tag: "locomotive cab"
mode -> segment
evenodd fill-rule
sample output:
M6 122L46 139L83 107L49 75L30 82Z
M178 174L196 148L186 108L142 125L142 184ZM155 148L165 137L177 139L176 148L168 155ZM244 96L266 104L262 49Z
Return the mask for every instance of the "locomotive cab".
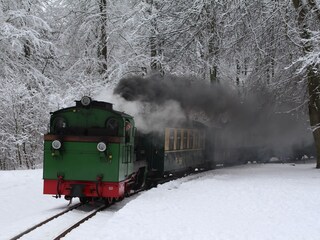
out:
M68 199L75 197L82 199L97 198L104 198L108 199L117 198L121 198L130 191L130 187L134 184L135 178L135 173L133 165L134 137L134 120L131 116L121 112L114 111L111 103L95 101L88 97L83 97L80 101L76 101L76 106L63 109L51 113L49 132L44 135L44 169L43 173L44 185L44 194L52 194L59 197L63 195Z

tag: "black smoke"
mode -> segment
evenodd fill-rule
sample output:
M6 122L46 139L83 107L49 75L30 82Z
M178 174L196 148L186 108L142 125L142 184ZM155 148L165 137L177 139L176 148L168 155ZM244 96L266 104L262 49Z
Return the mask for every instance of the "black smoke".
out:
M128 101L138 101L152 103L150 104L162 105L171 100L178 102L184 111L202 111L211 116L223 113L227 109L236 108L239 102L232 92L219 85L211 85L200 82L199 80L185 77L170 76L152 75L153 76L143 77L135 76L127 78L121 79L118 85L115 89L114 93L120 95Z
M273 155L284 158L288 157L298 148L304 148L300 146L309 146L313 144L311 131L309 129L307 115L294 112L295 105L292 103L281 104L275 100L276 96L271 91L266 88L260 88L243 95L235 88L219 84L209 84L197 79L190 77L182 77L170 75L163 76L157 75L143 77L135 76L121 79L114 92L128 101L136 101L142 104L148 104L150 116L159 110L174 103L180 106L185 118L197 119L201 119L212 128L211 132L213 137L219 133L219 139L228 149L243 148L248 148L261 149L259 158L267 158ZM176 117L176 113L181 112L170 110L161 112L161 121L166 124ZM158 113L157 118L160 117Z

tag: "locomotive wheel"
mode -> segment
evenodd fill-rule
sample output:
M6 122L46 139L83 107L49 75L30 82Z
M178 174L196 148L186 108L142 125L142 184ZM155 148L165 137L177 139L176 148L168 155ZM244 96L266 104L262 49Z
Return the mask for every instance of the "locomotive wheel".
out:
M122 196L120 197L118 197L114 198L115 202L120 202L121 201L126 197Z
M106 198L104 198L104 200L105 204L109 206L110 205L113 203L114 203L114 199L110 197Z

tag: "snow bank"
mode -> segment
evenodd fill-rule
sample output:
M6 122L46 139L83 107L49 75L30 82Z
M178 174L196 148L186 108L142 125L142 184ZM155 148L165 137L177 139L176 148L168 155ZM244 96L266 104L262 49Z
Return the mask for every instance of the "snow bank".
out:
M102 239L125 240L134 238L139 240L160 239L181 239L186 240L190 239L249 240L281 240L319 239L320 233L320 210L319 206L320 198L320 171L314 168L314 164L293 165L285 164L266 164L264 165L249 165L211 171L191 176L164 184L125 201L117 204L81 225L81 227L67 235L64 239ZM3 184L0 187L3 206L0 212L0 223L4 228L4 239L15 231L17 233L28 225L57 211L66 206L66 202L41 195L42 184L40 171L18 171L16 172L0 172L0 179Z
M18 171L0 171L0 197L1 201L0 214L0 227L1 225L0 239L8 239L16 235L37 223L61 211L66 208L68 202L61 200L57 200L47 195L42 195L43 188L42 175L42 170L20 170Z
M142 194L136 199L130 202L123 208L112 215L107 212L99 214L95 221L85 223L84 227L68 235L65 239L73 239L77 238L86 239L94 234L95 239L114 239L125 240L133 237L140 240L159 239L217 239L236 240L290 239L319 239L320 233L320 222L318 218L320 214L319 204L320 200L320 171L315 169L313 165L250 165L226 169L222 169L208 172L167 183Z

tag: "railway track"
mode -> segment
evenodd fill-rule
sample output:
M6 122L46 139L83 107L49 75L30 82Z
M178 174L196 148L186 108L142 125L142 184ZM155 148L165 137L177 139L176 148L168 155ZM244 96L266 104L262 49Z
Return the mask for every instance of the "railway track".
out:
M39 223L19 234L9 240L26 239L50 239L59 240L65 236L74 229L87 220L91 218L99 212L107 208L109 206L104 204L99 206L94 207L89 205L85 206L84 204L79 203L43 221ZM56 233L52 233L52 229L58 229L54 231ZM79 211L74 212L75 209L79 209Z
M65 236L74 229L78 227L79 225L96 215L96 213L105 209L109 206L107 205L102 205L91 212L84 217L80 220L69 227L61 233L56 237L55 236L54 240L59 240Z
M101 202L95 202L94 205L88 204L79 203L74 205L59 213L31 227L17 235L9 239L12 240L23 240L28 239L32 240L37 239L49 239L58 240L64 237L74 229L89 219L93 217L99 212L111 206L116 205L122 202L119 206L115 208L117 212L117 210L121 209L128 201L135 199L134 195L138 195L140 192L145 191L145 189L141 189L131 194L129 198L125 198L124 201L109 203L105 204ZM76 209L78 211L72 211ZM57 222L54 225L53 222Z

